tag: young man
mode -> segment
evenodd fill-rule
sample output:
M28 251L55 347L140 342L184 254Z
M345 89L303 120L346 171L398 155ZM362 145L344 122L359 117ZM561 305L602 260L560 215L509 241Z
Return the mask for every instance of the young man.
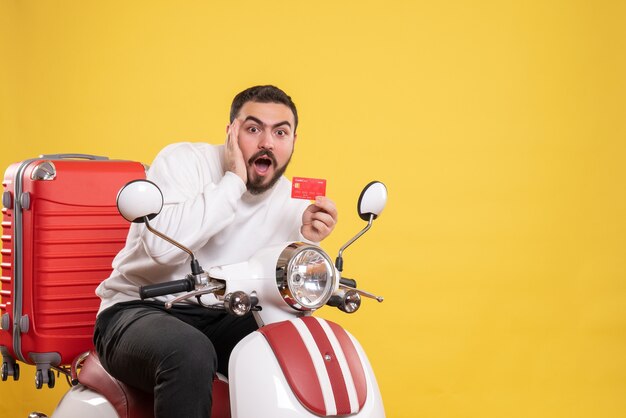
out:
M181 143L170 145L158 154L147 176L161 188L164 198L164 210L150 223L156 229L177 240L193 251L200 262L207 267L244 261L265 246L292 240L320 241L330 234L337 220L336 207L330 199L321 196L312 204L290 198L291 184L283 175L293 154L298 120L296 107L289 96L275 86L255 86L240 93L233 99L225 147L199 143ZM111 375L130 385L154 394L156 417L208 417L210 413L212 377L216 371L227 374L230 352L240 339L257 328L252 315L237 319L225 313L202 308L192 300L165 311L163 302L172 296L141 301L138 292L139 286L183 278L189 271L188 254L148 232L143 224L132 224L125 247L113 261L113 274L96 289L102 301L95 328L94 341L103 366ZM213 296L203 296L203 303L210 303Z

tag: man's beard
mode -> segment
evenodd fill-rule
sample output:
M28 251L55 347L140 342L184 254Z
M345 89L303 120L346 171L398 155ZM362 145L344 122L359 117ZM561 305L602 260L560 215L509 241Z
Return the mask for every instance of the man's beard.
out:
M265 156L270 159L275 170L274 174L268 183L264 184L263 183L267 178L256 175L254 179L248 174L247 190L253 195L258 195L263 193L272 188L282 176L286 170L290 162L293 152L293 150L287 161L282 167L278 167L276 159L272 151L268 150L262 150L254 154L248 161L248 163L251 167L257 159L263 156Z

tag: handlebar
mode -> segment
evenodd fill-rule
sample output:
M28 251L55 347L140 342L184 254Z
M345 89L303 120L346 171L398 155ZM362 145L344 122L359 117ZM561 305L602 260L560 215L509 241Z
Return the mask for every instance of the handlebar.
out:
M334 295L333 294L327 303L328 306L336 307L345 312L347 312L345 309L345 303L344 296ZM357 282L353 279L343 277L339 279L340 285L348 287L354 289L357 287Z
M357 286L356 280L347 278L340 278L339 282L340 282L341 285L350 286L348 287L356 288Z
M342 303L343 302L343 298L342 297L337 295L332 295L334 296L331 296L327 303L328 306L335 307L339 307Z
M340 278L339 282L340 284L339 288L343 288L352 291L356 291L359 295L374 299L380 302L384 301L382 296L377 296L371 293L358 289L357 290L357 285L356 280L347 278Z
M151 298L165 295L191 291L195 288L195 284L193 278L189 277L184 279L150 285L142 286L139 293L141 299Z

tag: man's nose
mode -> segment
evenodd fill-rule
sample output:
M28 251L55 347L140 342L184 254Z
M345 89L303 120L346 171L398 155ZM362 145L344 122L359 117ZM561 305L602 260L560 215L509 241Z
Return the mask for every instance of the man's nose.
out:
M273 138L271 132L264 132L261 136L259 143L259 148L264 149L273 150L274 146Z

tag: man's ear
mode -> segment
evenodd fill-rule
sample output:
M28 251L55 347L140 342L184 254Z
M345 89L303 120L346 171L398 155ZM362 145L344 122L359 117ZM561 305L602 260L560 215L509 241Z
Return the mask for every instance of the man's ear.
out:
M225 129L226 133L227 135L229 130L230 124L227 124Z
M297 139L297 133L294 133L294 142L293 140L294 144L294 146Z

